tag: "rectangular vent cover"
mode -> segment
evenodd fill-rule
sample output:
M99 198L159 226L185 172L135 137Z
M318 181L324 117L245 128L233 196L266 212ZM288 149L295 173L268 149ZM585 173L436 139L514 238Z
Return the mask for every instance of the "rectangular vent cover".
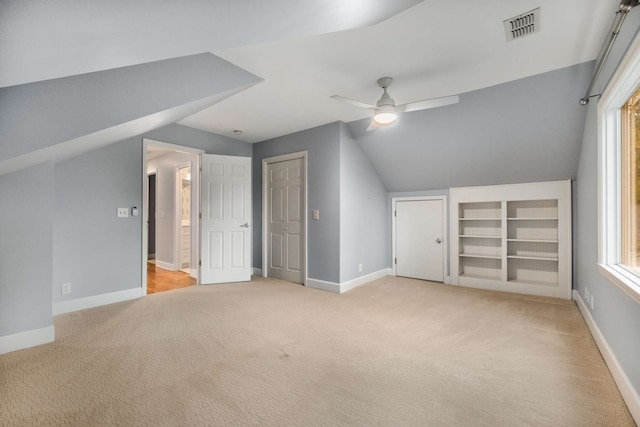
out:
M540 26L540 8L536 8L536 9L503 21L507 40L508 41L525 37L534 33L539 32Z

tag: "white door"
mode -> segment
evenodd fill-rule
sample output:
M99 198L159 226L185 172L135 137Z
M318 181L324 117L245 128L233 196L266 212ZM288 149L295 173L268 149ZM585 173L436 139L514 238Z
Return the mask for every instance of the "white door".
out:
M396 275L407 277L440 282L444 280L444 242L443 200L413 200L396 202L396 212L395 216L396 226Z
M206 284L245 281L250 281L251 270L251 158L202 154L201 191L201 267L200 283Z
M304 193L304 167L303 158L268 164L267 174L268 182L267 190L268 194L267 230L268 242L268 276L297 283L303 283L304 275L303 255L304 245L304 220L305 216L304 203L305 198Z

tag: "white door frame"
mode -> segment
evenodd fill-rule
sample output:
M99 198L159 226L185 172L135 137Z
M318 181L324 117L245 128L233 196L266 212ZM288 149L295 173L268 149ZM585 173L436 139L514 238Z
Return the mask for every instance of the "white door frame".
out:
M303 276L303 285L307 287L308 273L307 255L308 251L307 237L308 233L307 227L308 185L307 151L302 151L282 155L265 158L262 161L262 257L262 277L268 277L268 235L267 237L268 219L267 211L268 205L268 180L267 173L269 164L302 158L304 166L304 192L303 213L302 217L304 222L303 227L303 263L304 267Z
M397 276L397 266L395 262L395 259L397 255L396 249L396 218L395 214L397 202L406 201L427 201L440 200L442 201L443 247L443 279L445 284L450 284L450 277L448 273L447 266L449 253L448 248L448 238L447 234L448 226L448 218L447 211L448 207L446 195L439 195L437 196L423 196L401 197L392 197L391 209L392 229L392 257L391 261L392 267L392 275Z
M164 148L171 151L187 154L196 155L197 161L196 160L198 171L200 168L200 154L204 153L204 150L163 142L147 138L143 138L142 151L142 187L143 191L142 198L142 250L141 257L142 273L141 278L142 296L147 295L147 273L148 251L148 205L149 187L148 189L147 152L149 146ZM199 239L199 222L198 218L199 208L199 174L194 174L192 170L192 196L198 197L195 204L198 208L198 212L192 211L192 231L196 233L196 237ZM200 272L198 267L196 282L200 284ZM200 259L199 252L199 240L196 246L198 252L196 259ZM156 188L158 187L158 178L156 178ZM194 183L194 175L197 176ZM156 170L156 177L158 176Z

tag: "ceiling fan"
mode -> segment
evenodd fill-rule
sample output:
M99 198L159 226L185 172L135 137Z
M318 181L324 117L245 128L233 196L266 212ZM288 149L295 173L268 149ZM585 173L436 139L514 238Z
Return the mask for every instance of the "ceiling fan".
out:
M366 131L370 131L374 130L378 127L388 125L396 121L399 113L416 111L458 103L460 99L458 95L427 99L403 104L398 106L395 105L395 101L391 98L387 91L394 79L390 77L383 77L377 80L377 84L383 89L383 93L381 97L377 102L375 106L338 95L337 94L330 97L362 108L372 109L374 113L373 119Z

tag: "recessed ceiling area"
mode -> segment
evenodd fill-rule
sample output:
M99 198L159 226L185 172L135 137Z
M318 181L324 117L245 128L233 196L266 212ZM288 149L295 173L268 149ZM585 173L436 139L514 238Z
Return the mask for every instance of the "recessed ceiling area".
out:
M314 36L219 50L213 53L263 78L263 82L183 120L180 124L250 142L256 142L336 121L348 122L371 117L369 111L330 99L330 95L340 95L374 104L381 94L375 80L384 76L394 77L394 83L389 92L397 104L467 92L593 60L597 56L618 5L618 0L530 0L512 1L496 0L451 2L447 0L428 0L421 3L379 24L357 29ZM506 42L503 21L540 7L540 31L523 38ZM234 135L233 129L243 129L243 135Z

